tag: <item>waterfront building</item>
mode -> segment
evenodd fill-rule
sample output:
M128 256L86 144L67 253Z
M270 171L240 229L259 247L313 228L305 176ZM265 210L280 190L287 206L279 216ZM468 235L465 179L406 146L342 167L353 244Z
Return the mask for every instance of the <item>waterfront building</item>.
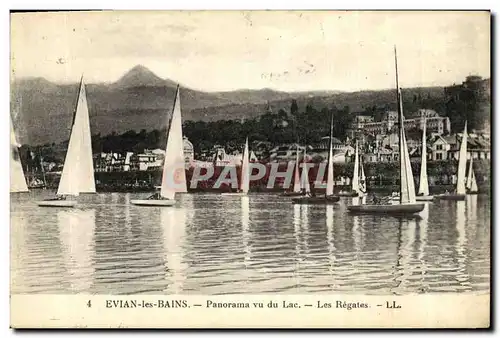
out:
M149 170L149 168L151 168L155 166L154 164L157 162L157 154L153 153L151 150L145 149L143 153L137 154L135 158L133 159L137 162L138 166L138 170L143 171ZM160 165L155 165L158 167L162 166Z
M243 158L243 154L239 152L236 152L232 154L227 154L223 147L216 148L216 152L212 162L215 166L240 166ZM250 150L249 157L249 162L255 162L258 160L254 152Z
M445 136L435 135L430 143L432 151L431 150L432 161L453 160L458 160L460 144L462 137L462 133ZM467 159L473 158L474 159L490 159L490 144L489 137L485 135L477 134L474 132L468 133L467 146Z
M291 144L285 144L277 146L270 150L270 154L269 158L270 162L284 162L295 161L297 157L297 148L299 151L299 159L302 161L303 154L306 149L306 154L310 156L310 152L312 148L309 146L303 146L297 143L293 143Z
M451 124L449 118L447 117L440 116L436 111L428 109L420 109L412 115L416 115L416 118L405 118L404 125L406 130L422 130L425 122L427 125L427 130L430 134L432 132L440 135L445 134L449 134L451 130ZM372 116L357 115L351 127L352 130L358 131L357 134L382 135L390 134L395 132L397 128L398 113L395 111L387 111L381 121L374 121Z

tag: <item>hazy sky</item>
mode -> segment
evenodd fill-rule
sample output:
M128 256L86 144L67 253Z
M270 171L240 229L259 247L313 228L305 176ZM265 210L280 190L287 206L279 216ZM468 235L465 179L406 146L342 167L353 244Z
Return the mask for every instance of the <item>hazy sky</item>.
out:
M490 18L487 12L322 12L318 11L258 12L167 12L118 12L29 13L11 15L11 47L12 67L16 77L41 76L56 82L77 82L83 72L87 83L115 81L134 65L142 64L163 78L169 78L189 87L209 91L245 88L271 88L283 90L356 90L394 87L394 67L393 46L397 45L401 87L461 83L465 76L472 74L490 77Z

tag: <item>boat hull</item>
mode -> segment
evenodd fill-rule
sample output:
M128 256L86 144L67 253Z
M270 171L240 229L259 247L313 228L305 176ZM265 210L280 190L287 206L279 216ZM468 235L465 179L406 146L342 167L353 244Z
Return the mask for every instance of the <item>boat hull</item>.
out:
M289 197L293 197L304 196L305 194L301 192L285 192L284 191L283 196Z
M339 192L337 195L340 197L362 197L356 192Z
M77 201L73 200L47 200L45 201L41 201L37 202L37 205L41 207L67 207L65 208L74 207L76 204L77 206Z
M450 194L446 195L439 195L435 196L435 198L443 200L465 200L466 198L466 194Z
M424 209L425 205L424 203L414 203L410 204L394 204L382 205L374 204L370 205L366 204L360 205L351 205L347 207L348 211L355 213L365 213L388 214L414 214L420 212Z
M434 198L434 196L430 195L426 195L428 196L416 196L416 201L432 201Z
M434 196L430 196L431 195L427 196L417 196L415 197L416 201L432 201L434 200ZM389 199L394 202L399 202L400 199L399 196L394 196Z
M221 193L222 196L248 196L248 194L246 193L241 193L235 192L233 193Z
M321 196L319 197L303 197L291 199L294 204L335 204L340 200L339 196Z
M148 206L157 207L161 206L162 207L171 206L175 205L176 201L167 199L163 200L156 200L152 199L150 200L131 200L130 203L134 205L141 206Z

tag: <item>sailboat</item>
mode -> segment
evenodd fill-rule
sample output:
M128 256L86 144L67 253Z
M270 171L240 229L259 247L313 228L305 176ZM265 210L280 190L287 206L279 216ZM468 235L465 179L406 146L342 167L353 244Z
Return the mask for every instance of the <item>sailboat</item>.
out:
M236 196L245 196L248 194L249 190L250 167L249 156L248 137L246 141L243 154L241 170L241 174L238 192L222 193L222 195L229 196L231 195Z
M351 191L341 191L338 195L342 197L358 197L363 196L366 191L366 187L364 185L362 188L360 173L360 169L364 178L364 170L361 164L361 170L360 167L360 158L359 151L358 142L356 139L355 160L354 165L353 176L351 182Z
M465 173L466 175L467 147L467 120L465 124L460 147L459 153L459 157L457 175L456 189L452 194L447 193L435 196L440 199L451 200L465 200L466 194L466 180Z
M10 193L18 193L29 192L27 185L26 180L20 159L19 152L19 145L16 138L12 120L10 116L11 151L10 160Z
M429 195L429 188L427 172L427 151L426 132L426 128L427 122L424 116L424 123L422 139L421 161L420 176L418 192L416 196L416 201L429 201L433 200L433 196Z
M396 78L397 98L398 108L400 163L400 188L399 201L388 204L370 204L348 205L347 210L353 213L367 213L390 214L414 214L420 212L424 209L425 205L424 203L416 203L414 182L405 135L401 93L398 80L397 59L396 48L395 51L395 60Z
M41 207L74 207L77 203L76 196L83 193L96 193L95 185L93 161L92 155L89 117L89 112L87 102L85 86L82 75L80 83L80 87L75 111L73 117L72 127L66 156L57 192L55 198L48 199L37 203Z
M333 156L333 114L332 116L330 134L329 150L327 168L327 185L325 195L321 196L310 195L309 180L307 176L307 170L303 170L304 183L304 187L309 190L306 190L306 194L307 195L292 199L292 202L296 204L326 204L337 203L340 198L333 194L334 188Z
M366 193L366 178L364 170L363 162L360 159L360 168L359 187L359 191L358 196L361 197L365 195Z
M427 123L424 116L424 123L422 141L421 159L420 176L418 192L416 196L416 201L432 201L434 198L434 196L429 195L429 188L427 172L427 155L426 132L426 125ZM393 196L393 199L398 199L398 196Z
M152 195L146 199L135 199L130 201L131 204L141 206L171 206L176 203L175 198L176 193L187 192L185 173L183 151L182 125L181 120L180 97L179 86L177 86L176 95L173 106L171 118L167 128L167 141L164 160L161 184L159 188L159 192Z
M467 194L471 195L474 194L478 194L478 188L475 176L473 169L473 160L471 156L471 158L469 168L467 181L466 188Z
M301 196L305 194L305 193L301 188L301 182L299 170L299 148L297 145L297 151L295 165L294 171L294 175L293 190L284 192L283 196Z
M42 172L42 177L41 179L36 177L37 175L37 170L33 170L32 175L32 179L28 182L28 187L30 190L35 189L46 189L47 183L46 184L45 170L44 172L42 157L40 152L38 152L38 156L40 168L41 174ZM32 158L35 159L36 157L32 152Z

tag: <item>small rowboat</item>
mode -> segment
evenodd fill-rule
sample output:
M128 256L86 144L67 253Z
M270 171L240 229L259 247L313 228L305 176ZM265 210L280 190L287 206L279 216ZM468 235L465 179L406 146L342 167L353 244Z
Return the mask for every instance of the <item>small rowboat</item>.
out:
M146 199L144 200L131 200L130 203L134 205L143 206L170 206L175 205L176 201L171 199Z
M445 200L453 200L457 201L461 200L465 200L466 196L466 194L442 194L440 195L436 195L435 197L436 199Z
M327 196L305 196L291 199L294 204L335 204L340 200L339 196L331 195Z
M286 191L288 192L284 192L282 196L291 197L305 196L305 192L300 192Z
M375 204L367 205L369 204L356 205L352 205L348 206L348 211L355 213L367 213L374 214L372 213L385 214L389 214L393 215L395 214L399 215L404 214L413 214L421 212L424 209L425 205L424 203L409 203L407 204Z
M37 202L37 205L41 207L73 207L78 204L76 200L66 200L56 199L52 199L50 200L46 200Z

